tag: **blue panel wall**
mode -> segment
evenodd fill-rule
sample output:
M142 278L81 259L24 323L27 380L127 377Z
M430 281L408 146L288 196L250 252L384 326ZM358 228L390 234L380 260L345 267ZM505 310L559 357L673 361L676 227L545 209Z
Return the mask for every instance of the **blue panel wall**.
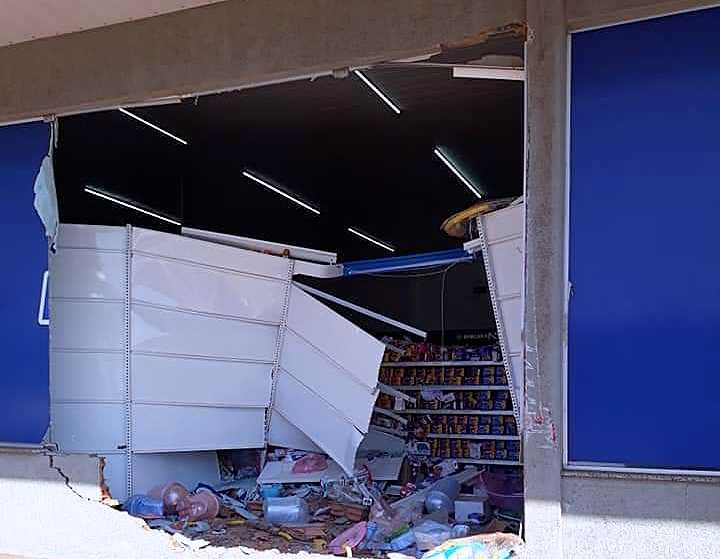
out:
M2 263L0 273L0 442L36 443L41 440L48 426L48 328L37 324L37 315L43 274L47 267L47 246L42 225L33 208L33 184L41 162L48 149L49 131L47 123L0 127L0 241L2 245Z
M568 382L568 448L570 461L611 462L640 467L720 469L720 233L720 9L713 9L575 34L572 40L570 191L570 279L574 289L570 302Z

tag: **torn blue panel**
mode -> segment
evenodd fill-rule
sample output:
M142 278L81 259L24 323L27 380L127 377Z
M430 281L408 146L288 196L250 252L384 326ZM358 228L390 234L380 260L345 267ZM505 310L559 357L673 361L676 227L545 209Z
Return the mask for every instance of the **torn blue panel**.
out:
M48 380L48 327L38 325L38 312L43 276L47 268L47 244L44 228L33 207L33 185L42 161L48 150L49 140L49 126L44 123L28 124L0 127L0 234L3 240L3 273L0 279L0 316L2 327L0 338L0 353L3 369L0 378L0 441L16 443L39 443L47 430L49 413Z
M411 255L359 261L349 262L343 264L343 275L347 276L373 273L410 270L423 267L447 265L456 263L473 261L473 257L462 249L452 249L454 250L425 253Z

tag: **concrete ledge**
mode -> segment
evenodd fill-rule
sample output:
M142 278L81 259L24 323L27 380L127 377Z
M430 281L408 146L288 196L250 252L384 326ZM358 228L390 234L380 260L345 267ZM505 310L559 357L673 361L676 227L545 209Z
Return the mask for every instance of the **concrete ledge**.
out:
M563 469L561 476L568 478L580 478L602 480L620 480L674 482L683 483L702 483L720 485L720 476L704 475L700 474L696 475L680 474L671 472L663 473L619 472L615 471L596 471L577 469Z
M215 4L136 21L0 48L0 123L127 104L165 96L188 95L235 88L253 84L428 53L444 44L459 44L486 31L525 22L525 0L297 0L227 0Z

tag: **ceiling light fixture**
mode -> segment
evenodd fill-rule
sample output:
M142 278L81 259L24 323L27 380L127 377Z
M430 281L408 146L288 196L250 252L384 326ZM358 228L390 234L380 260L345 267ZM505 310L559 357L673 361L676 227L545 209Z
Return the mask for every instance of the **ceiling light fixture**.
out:
M355 75L356 75L386 104L397 114L401 114L401 109L363 74L360 70L354 70Z
M294 197L282 190L272 185L260 178L246 171L242 171L243 176L252 180L270 190L286 198L308 210L320 216L320 211L308 204Z
M391 252L395 252L395 248L394 248L388 244L378 240L352 227L348 227L347 230L355 235L380 247Z
M107 200L122 206L153 217L177 226L182 226L181 222L175 220L124 201L106 194L93 188L85 187L84 190L85 192L106 200Z
M118 108L119 111L124 114L154 129L171 138L184 145L188 145L188 141L185 140L158 126L125 109L123 108Z
M466 65L462 66L453 66L453 78L491 79L497 80L520 81L525 81L525 72L523 68L509 68L499 67L477 66Z
M433 152L461 181L475 196L480 199L483 197L482 193L471 183L439 149L435 148Z

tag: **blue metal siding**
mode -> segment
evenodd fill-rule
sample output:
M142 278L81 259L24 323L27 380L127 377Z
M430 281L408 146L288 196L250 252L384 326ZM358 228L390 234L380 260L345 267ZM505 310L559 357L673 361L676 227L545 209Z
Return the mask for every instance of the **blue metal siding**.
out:
M48 372L48 328L38 325L37 316L43 274L47 267L47 245L42 224L33 207L33 185L43 157L47 152L49 140L49 125L41 123L0 127L0 235L3 259L0 276L0 318L1 322L0 350L0 442L36 443L41 440L47 428L49 419Z

